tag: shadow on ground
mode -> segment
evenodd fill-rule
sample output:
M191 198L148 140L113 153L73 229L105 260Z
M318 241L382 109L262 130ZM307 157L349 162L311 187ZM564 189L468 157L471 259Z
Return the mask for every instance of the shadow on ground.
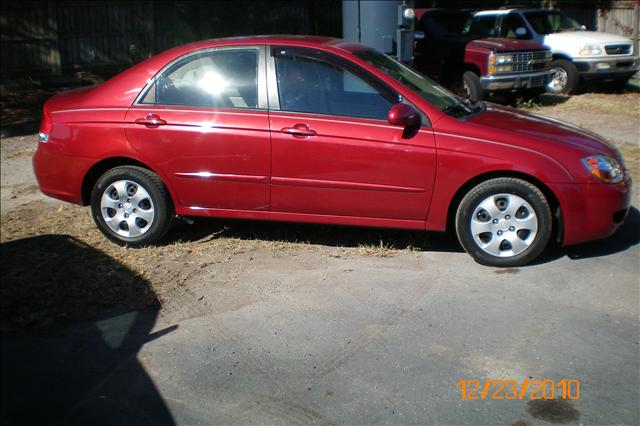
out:
M426 232L382 229L358 227L348 227L277 222L241 221L195 218L192 226L180 220L172 229L161 244L168 244L179 242L206 241L221 238L234 238L246 240L256 240L291 243L297 243L352 248L367 246L395 250L405 250L447 252L464 252L453 233ZM609 255L624 251L640 243L640 212L632 206L626 220L614 235L602 240L562 248L553 244L531 265L548 263L566 256L572 259L579 259Z
M283 222L274 222L193 218L194 224L190 225L183 221L177 222L161 244L168 244L180 241L185 242L205 240L212 240L218 238L235 238L245 240L256 240L291 243L298 243L336 247L354 248L366 246L372 246L394 250L436 251L453 252L464 252L456 238L448 233L411 231L374 228L307 224Z
M71 237L59 235L44 235L1 244L1 263L3 274L1 289L2 344L0 350L1 424L174 424L173 420L162 398L135 356L143 344L172 331L176 326L151 333L158 313L158 303L148 283L111 258Z

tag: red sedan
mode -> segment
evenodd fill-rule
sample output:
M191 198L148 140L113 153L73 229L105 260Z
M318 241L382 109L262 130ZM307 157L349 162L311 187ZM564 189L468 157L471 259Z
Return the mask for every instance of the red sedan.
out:
M506 107L462 100L419 73L370 48L335 38L275 36L209 40L174 48L142 62L101 85L60 94L45 103L34 168L42 193L73 203L91 206L93 218L104 235L118 243L136 246L154 243L167 232L175 215L290 221L443 231L454 228L463 247L479 263L496 266L522 265L536 258L554 237L566 246L612 235L625 217L630 205L630 182L619 153L600 137L570 125Z

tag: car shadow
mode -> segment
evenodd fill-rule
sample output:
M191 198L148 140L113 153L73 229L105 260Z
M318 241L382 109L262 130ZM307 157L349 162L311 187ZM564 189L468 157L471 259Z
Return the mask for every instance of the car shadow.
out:
M1 402L0 416L2 424L175 424L172 417L155 385L135 357L142 345L174 330L175 326L152 332L159 310L159 304L148 282L103 253L71 237L60 235L43 235L4 243L0 246L2 273L0 312L2 317L0 359Z
M235 238L245 240L256 240L330 246L352 248L371 246L383 247L387 249L400 250L447 252L464 252L453 232L427 232L357 227L257 221L211 219L207 218L192 218L193 224L182 221L177 222L167 236L163 239L162 244L169 244L177 242L209 241L219 238ZM640 212L632 206L627 218L615 234L605 239L582 244L564 247L552 243L540 256L528 265L536 265L548 263L566 256L572 259L579 259L604 256L624 251L640 242Z
M246 240L258 240L278 242L299 243L337 247L353 248L367 246L383 247L387 249L402 250L456 252L464 252L455 237L448 233L438 232L428 232L360 227L309 224L285 222L230 220L203 218L189 218L195 222L191 225L179 220L172 228L168 235L163 239L162 244L169 244L177 242L206 241L218 238L234 238Z

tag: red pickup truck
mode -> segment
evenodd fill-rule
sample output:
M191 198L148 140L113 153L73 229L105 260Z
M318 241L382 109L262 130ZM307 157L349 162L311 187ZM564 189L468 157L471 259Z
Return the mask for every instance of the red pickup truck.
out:
M543 45L530 41L497 37L493 27L485 27L482 20L474 20L471 12L458 10L428 9L416 9L416 31L424 32L424 37L415 43L413 67L446 86L458 94L466 96L474 101L483 99L489 92L515 92L522 97L533 97L544 91L550 77L551 51Z

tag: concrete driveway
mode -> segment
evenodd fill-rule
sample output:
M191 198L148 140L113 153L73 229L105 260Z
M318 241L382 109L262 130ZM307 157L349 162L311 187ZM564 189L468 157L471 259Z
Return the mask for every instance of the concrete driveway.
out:
M71 327L48 336L4 341L2 347L3 372L12 372L8 418L40 421L57 415L65 423L85 422L169 424L389 424L639 424L640 361L638 340L639 214L635 209L622 231L608 240L551 254L537 265L515 269L497 269L480 266L454 246L439 242L432 251L402 253L386 258L344 256L339 248L325 247L318 251L300 252L282 268L283 255L259 251L239 255L230 260L224 286L216 283L216 274L199 276L198 283L186 282L184 292L175 294L174 301L156 314L127 312L94 323ZM578 379L581 387L580 400L531 401L528 397L512 400L463 400L455 384L465 379L493 380ZM62 403L49 411L30 411L35 401L50 401L52 397ZM78 395L77 376L81 374L90 384ZM52 376L53 388L39 386ZM111 347L109 351L96 351L96 345ZM228 303L230 295L238 299L236 305Z

